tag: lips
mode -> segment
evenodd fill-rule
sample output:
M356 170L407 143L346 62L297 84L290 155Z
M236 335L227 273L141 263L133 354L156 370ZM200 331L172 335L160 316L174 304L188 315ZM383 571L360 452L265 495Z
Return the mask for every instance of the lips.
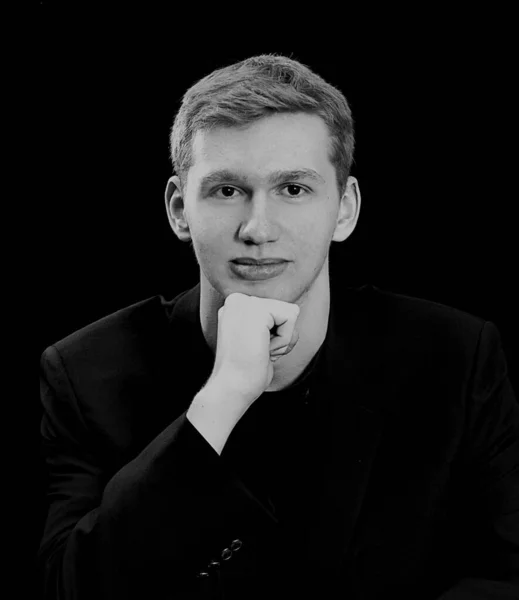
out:
M256 266L261 265L269 265L278 264L286 261L279 259L251 260L253 259L238 259L231 261L237 264L252 265Z
M251 261L250 259L237 259L230 262L230 270L238 279L253 282L258 282L274 278L282 274L287 269L288 261L276 259L278 260Z

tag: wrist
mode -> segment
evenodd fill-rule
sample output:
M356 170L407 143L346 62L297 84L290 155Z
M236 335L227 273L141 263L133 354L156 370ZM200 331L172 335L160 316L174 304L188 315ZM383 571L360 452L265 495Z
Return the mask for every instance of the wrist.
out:
M211 445L219 455L220 454L232 430L246 410L245 403L239 394L233 393L217 382L209 382L197 393L188 410L186 416L192 424Z

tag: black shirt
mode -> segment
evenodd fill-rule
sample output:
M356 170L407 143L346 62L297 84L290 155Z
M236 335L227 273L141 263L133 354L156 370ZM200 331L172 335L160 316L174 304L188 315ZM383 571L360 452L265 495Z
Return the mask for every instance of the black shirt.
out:
M279 540L268 549L273 562L271 576L275 577L278 568L284 577L289 570L288 564L306 562L306 557L300 554L307 546L306 536L311 532L312 517L317 516L317 493L321 490L320 473L323 463L322 451L325 420L323 398L316 397L317 379L324 357L323 344L303 372L291 385L277 392L264 392L250 407L233 429L221 453L221 457L240 477L245 484L273 515L278 520Z

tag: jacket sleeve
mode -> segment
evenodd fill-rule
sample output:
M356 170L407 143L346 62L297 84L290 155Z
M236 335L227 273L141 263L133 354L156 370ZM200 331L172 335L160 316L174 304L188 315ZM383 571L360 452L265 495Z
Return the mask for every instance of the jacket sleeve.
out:
M38 554L39 571L45 600L126 599L136 597L207 598L203 590L218 583L208 566L212 559L220 559L222 551L245 545L247 533L256 522L260 528L266 526L264 509L183 413L154 439L133 459L109 477L103 470L103 461L95 444L95 433L88 431L58 352L52 345L42 354L40 380L43 415L41 423L41 445L46 464L48 512Z
M438 600L519 600L519 406L508 376L506 359L502 347L499 331L492 322L486 321L482 329L475 359L468 396L466 429L462 450L469 477L471 502L478 507L479 521L475 520L474 525L481 534L481 545L478 549L481 561L478 572L457 582L455 586L445 592Z

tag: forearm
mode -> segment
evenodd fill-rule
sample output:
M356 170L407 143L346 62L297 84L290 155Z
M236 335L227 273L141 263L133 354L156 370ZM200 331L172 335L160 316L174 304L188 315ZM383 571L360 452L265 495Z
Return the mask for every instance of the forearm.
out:
M246 411L244 399L229 391L222 385L217 382L210 382L196 395L187 412L186 417L190 422L216 451L220 455L231 432Z

